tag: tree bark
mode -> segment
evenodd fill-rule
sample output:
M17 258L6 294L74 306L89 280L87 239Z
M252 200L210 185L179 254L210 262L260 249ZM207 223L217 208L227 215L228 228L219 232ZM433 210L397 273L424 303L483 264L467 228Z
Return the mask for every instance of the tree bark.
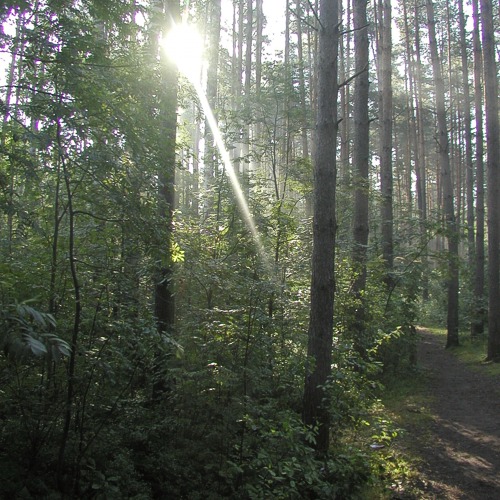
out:
M353 292L359 301L363 301L362 294L366 286L366 261L369 230L369 114L368 106L369 90L369 74L368 70L369 58L369 44L367 24L367 0L353 0L353 13L355 56L355 71L356 77L354 89L354 113L353 118L354 126L353 163L355 171L354 215L353 232L354 240L353 255L356 277L353 287ZM354 325L355 344L359 352L363 354L365 346L363 341L364 323L364 308L361 303L355 314Z
M419 0L415 0L414 28L415 30L415 101L416 123L416 137L415 165L417 188L417 201L419 210L421 243L423 245L428 246L427 231L426 225L427 219L427 181L425 147L425 132L422 107L423 97L423 91L420 34L419 13ZM426 271L428 268L428 259L427 252L423 253L422 260L424 272L422 275L422 297L425 302L429 297L429 280Z
M175 175L176 153L177 110L178 72L174 63L166 58L160 57L160 64L161 78L159 83L160 89L159 128L162 141L158 146L158 163L160 167L158 174L158 207L159 221L162 226L161 230L167 237L161 250L160 264L155 278L154 309L157 325L157 330L160 336L171 335L174 329L175 315L175 298L173 288L173 265L171 257L171 242L173 227L173 215L175 203ZM168 29L180 18L179 0L158 0L158 12L162 12ZM153 389L153 399L157 399L166 388L158 373ZM162 363L164 358L160 355L157 360L159 374L163 370Z
M380 163L381 205L381 237L382 253L387 269L387 283L390 284L392 280L390 276L393 266L394 253L393 244L393 168L392 164L393 144L392 133L393 115L392 64L392 15L391 0L380 0L379 15L379 50L380 66L379 70L380 104Z
M474 262L475 245L474 222L474 177L472 151L472 137L471 102L469 87L469 77L465 18L463 4L463 0L459 0L458 4L459 10L460 48L461 52L462 72L463 100L463 105L465 149L466 182L467 230L469 267L473 270Z
M311 292L311 306L308 339L308 357L311 364L306 372L303 413L304 423L308 425L317 425L319 429L316 444L317 452L324 453L328 452L330 417L324 387L331 373L334 291L335 286L334 267L336 224L335 209L336 165L336 141L338 128L337 117L337 102L338 84L337 80L338 38L338 12L339 8L337 0L321 0L320 9L318 84L318 102L314 175L314 206L312 271Z
M483 88L482 81L483 65L479 23L479 11L478 0L473 0L472 4L473 10L473 22L474 84L475 129L476 135L475 148L476 210L475 225L476 229L474 269L474 305L473 318L471 324L471 336L476 337L484 332L484 327L486 312L484 302L485 280L485 202L484 179L484 153L483 106Z
M459 235L454 210L453 186L451 176L451 168L449 156L449 142L446 115L445 90L438 50L435 29L434 8L431 0L426 0L426 4L429 35L429 42L434 76L437 124L437 141L443 193L443 203L446 233L448 244L448 266L447 289L448 306L447 315L447 340L446 347L456 346L459 342L458 333L458 311L459 275L459 257L458 253Z
M500 253L500 133L498 111L498 86L492 2L491 0L480 0L481 10L482 36L484 70L486 129L487 161L487 180L488 192L487 196L488 218L488 264L489 286L488 329L488 346L487 359L496 361L500 361Z
M217 115L216 107L217 101L218 71L221 22L221 0L213 0L209 6L208 28L207 26L209 45L206 93L207 100L216 117ZM207 119L205 119L204 132L205 137L204 172L205 201L204 212L206 218L213 211L215 180L217 165L217 152L211 127Z

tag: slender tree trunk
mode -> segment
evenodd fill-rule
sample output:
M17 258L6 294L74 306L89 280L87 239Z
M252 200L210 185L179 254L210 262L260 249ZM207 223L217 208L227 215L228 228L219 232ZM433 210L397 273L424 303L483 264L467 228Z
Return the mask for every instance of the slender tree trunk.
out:
M308 117L306 93L305 72L304 73L305 65L303 50L303 42L302 17L301 0L296 0L297 26L297 40L298 62L298 68L299 88L301 104L301 134L302 156L307 164L309 161L309 149L308 126ZM305 208L306 216L311 216L312 214L311 194L306 193L305 198Z
M6 134L9 117L17 118L18 112L18 104L19 98L15 100L14 113L11 108L16 69L18 73L18 79L20 79L22 71L22 62L26 40L23 35L25 19L23 15L18 15L16 29L16 41L11 55L11 59L7 74L5 101L5 110L2 121L3 125L0 132L0 140L1 152L5 151L6 143ZM14 159L9 159L9 185L7 201L8 255L12 257L12 247L14 232L14 213L15 179L16 175L14 165ZM19 96L19 86L16 95Z
M429 42L434 76L437 122L438 126L437 139L443 194L443 203L448 245L448 269L447 288L448 292L447 339L446 347L456 346L459 342L458 333L458 311L459 275L459 257L458 253L459 235L455 217L452 179L451 178L451 168L449 156L449 142L446 115L445 90L440 61L438 52L435 29L434 10L432 0L426 0L429 35Z
M233 44L232 67L233 71L232 92L233 100L232 98L233 109L235 112L239 110L242 99L243 84L242 86L244 56L243 58L245 17L244 14L245 0L239 0L234 4L233 19ZM244 124L240 122L237 129L238 138L236 139L233 157L235 160L235 169L242 174L243 168L241 159L242 153L242 141Z
M245 107L245 122L243 126L243 145L242 154L244 158L242 163L243 183L246 188L245 190L248 198L249 188L250 162L251 119L251 110L250 105L251 101L252 65L253 27L253 0L247 0L245 35L245 78L244 85Z
M412 44L409 26L407 3L403 1L403 14L405 30L404 34L407 59L406 70L408 74L407 82L408 131L408 156L407 161L411 163L412 156L414 159L414 169L416 180L416 189L417 211L420 219L422 214L422 200L421 183L419 167L417 127L414 101L416 96L415 85L415 64L414 51ZM409 185L411 191L412 180L411 179L411 167ZM411 192L408 199L411 200Z
M393 167L392 163L393 147L392 129L393 117L392 64L392 15L391 0L380 0L379 15L379 49L380 65L379 69L380 103L380 163L381 205L381 225L382 231L381 240L383 257L387 267L387 281L389 285L392 280L390 276L393 266L394 253L393 244Z
M474 269L474 308L471 326L471 336L474 337L483 334L486 313L484 303L485 277L485 212L484 207L485 203L484 180L484 150L483 145L484 141L483 120L483 92L482 79L483 67L479 23L479 11L478 0L472 0L474 25L473 32L474 70L474 91L475 125L476 138L475 145L476 203L476 218L475 222L476 232L476 241Z
M487 164L487 180L488 192L487 196L488 218L488 265L489 287L488 329L488 351L487 356L488 360L500 361L500 230L500 132L498 111L498 83L495 39L494 33L492 0L481 0L482 45L483 49L485 98L486 124Z
M55 317L57 317L56 284L57 279L58 263L59 243L60 227L63 217L67 210L61 207L61 162L59 158L56 165L56 181L54 197L54 209L53 218L54 224L52 236L50 273L49 286L49 291L48 312ZM54 368L54 363L50 349L47 354L47 387L50 385L53 378Z
M334 266L336 226L335 207L336 167L336 141L338 128L337 117L337 99L338 87L337 76L338 43L339 33L338 28L339 6L337 0L322 0L320 8L318 83L318 101L315 162L314 169L314 206L311 305L308 339L308 357L313 365L306 371L303 414L305 425L318 425L319 429L315 448L321 453L327 453L329 445L329 428L330 422L328 403L324 401L325 396L324 387L331 373L331 353L332 347L334 291L335 287Z
M256 0L256 36L255 65L255 92L258 99L260 96L262 80L262 60L263 38L263 27L264 23L263 4L263 0Z
M297 24L297 40L298 62L299 87L301 103L301 109L302 113L301 118L301 134L302 154L305 159L309 159L309 150L307 128L307 111L306 90L304 68L305 66L303 54L303 42L302 23L301 19L302 15L301 4L300 0L296 0Z
M197 119L194 127L193 136L193 154L192 167L193 165L192 183L190 183L191 195L192 211L194 216L199 216L199 201L200 167L200 150L201 128L200 120ZM196 108L193 105L193 116L196 112Z
M70 498L72 497L76 486L73 481L71 485L64 483L65 458L73 412L75 385L76 361L78 353L78 345L80 333L82 305L81 304L81 291L76 264L75 225L75 214L73 198L73 191L71 185L70 173L64 155L64 151L62 143L62 129L60 120L58 118L57 123L57 142L62 169L66 190L69 220L68 255L74 295L74 312L73 323L70 346L71 348L67 371L67 391L64 411L62 435L59 448L57 468L57 479L60 490L69 493Z
M465 148L466 180L467 227L469 263L472 269L474 260L474 245L475 241L474 234L474 179L472 151L472 122L470 109L471 107L471 101L469 87L469 78L468 61L465 19L463 4L463 0L459 0L459 14L460 42L462 69L463 103L464 126Z
M369 58L369 44L367 24L367 0L353 0L353 11L355 58L355 72L358 76L356 77L354 91L354 129L353 166L355 170L355 196L353 232L354 239L353 258L356 274L353 291L358 300L362 301L362 294L366 286L366 263L369 228L368 222L369 208L369 115L368 108L369 86L369 74L368 70ZM364 308L361 304L355 315L355 343L359 352L364 354L365 344L362 338L364 329Z
M207 77L206 94L207 100L216 117L217 115L216 107L217 101L218 72L221 20L221 0L213 0L209 5L208 28L208 39L209 47ZM206 200L204 208L205 217L209 215L213 209L215 193L214 194L217 163L217 155L212 130L206 118L204 128L205 142L204 175L204 180L206 195Z
M159 125L162 141L158 146L158 160L160 167L158 174L158 211L161 230L167 235L165 245L162 251L161 264L157 271L154 298L154 306L158 332L161 337L173 334L175 319L175 298L173 288L173 265L171 257L171 242L173 227L173 214L175 206L175 176L176 152L178 72L173 62L160 56L160 63L161 79L159 83L160 93ZM158 13L163 12L163 19L168 29L180 18L179 0L156 0L158 5ZM158 372L153 390L153 399L157 399L166 388L160 375L163 370L162 364L165 360L160 354L156 360Z
M469 269L474 269L475 261L474 200L474 175L472 145L472 136L471 101L469 89L469 80L468 59L466 37L465 18L463 4L463 0L459 0L459 16L460 42L462 69L463 103L465 150L466 178L466 195L467 217L467 232ZM472 305L471 317L474 318L474 313L476 306L474 301ZM475 276L471 276L472 282Z
M255 41L255 100L260 109L261 105L262 75L262 56L263 52L264 36L263 32L264 24L263 0L256 0L255 11L256 28ZM255 144L261 144L263 141L263 127L261 122L258 121L254 124L252 138ZM261 172L262 168L260 155L254 156L254 167L257 172Z
M350 185L352 181L351 176L351 122L350 118L352 110L351 93L351 85L343 85L339 88L340 100L340 111L341 119L339 127L340 143L340 155L338 167L338 177L342 185ZM344 81L350 76L352 69L352 56L351 58L352 46L351 41L352 37L349 29L346 34L339 39L339 81ZM351 15L351 0L346 0L342 7L344 9L345 25L350 27Z
M419 0L415 0L415 19L414 23L415 35L415 101L416 123L417 142L416 147L416 170L417 188L418 204L421 224L420 226L421 244L428 246L427 241L427 230L426 226L427 218L427 208L428 204L427 197L427 180L425 146L425 132L422 107L423 99L423 91L421 53L420 36L419 9ZM427 250L422 257L424 272L422 276L422 297L424 301L428 300L429 294L428 277L426 271L428 268Z

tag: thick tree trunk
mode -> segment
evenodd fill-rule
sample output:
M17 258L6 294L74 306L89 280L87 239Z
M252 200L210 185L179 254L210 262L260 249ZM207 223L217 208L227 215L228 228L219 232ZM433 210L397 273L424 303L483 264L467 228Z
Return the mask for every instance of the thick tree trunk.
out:
M305 381L303 414L305 425L318 425L319 429L316 445L318 452L327 453L329 445L329 428L330 420L324 387L331 373L334 291L335 286L334 271L335 240L336 228L335 207L337 118L337 100L338 86L337 82L338 30L338 0L322 0L320 8L318 83L318 102L315 161L314 170L314 208L311 305L308 339L308 357L312 365L307 371Z

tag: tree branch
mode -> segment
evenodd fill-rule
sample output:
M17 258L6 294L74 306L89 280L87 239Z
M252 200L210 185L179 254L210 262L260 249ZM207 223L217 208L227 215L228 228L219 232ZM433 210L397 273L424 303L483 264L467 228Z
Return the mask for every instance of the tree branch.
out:
M312 11L314 16L321 27L324 29L324 27L321 22L319 16L311 2L311 0L308 0L308 4Z
M339 84L339 89L347 85L353 80L360 75L365 72L368 71L368 63L363 69L357 72L343 82Z
M105 222L116 222L120 223L125 221L125 219L111 219L103 217L98 216L90 212L85 211L81 210L76 210L72 213L74 213L74 215L86 215L97 220L99 220Z
M370 26L370 23L365 24L365 25L358 28L354 28L349 30L346 30L340 33L341 36L366 29Z
M290 7L289 8L290 10L295 16L299 20L310 28L315 31L318 31L317 27L316 27L307 21L306 18L303 17L298 14L298 12Z

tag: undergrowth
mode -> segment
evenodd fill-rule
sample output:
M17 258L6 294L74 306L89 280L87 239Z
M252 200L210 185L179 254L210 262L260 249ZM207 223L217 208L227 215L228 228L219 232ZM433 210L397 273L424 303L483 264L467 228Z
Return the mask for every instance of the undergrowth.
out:
M422 493L425 488L425 484L419 474L421 459L414 446L416 439L424 440L428 437L426 429L431 421L431 414L429 408L429 398L425 393L425 387L428 377L416 367L397 377L388 377L384 382L384 388L378 408L374 408L380 420L383 435L390 434L391 438L386 445L375 452L373 458L374 471L377 478L365 492L365 499L387 499L396 498L415 499L422 498Z

